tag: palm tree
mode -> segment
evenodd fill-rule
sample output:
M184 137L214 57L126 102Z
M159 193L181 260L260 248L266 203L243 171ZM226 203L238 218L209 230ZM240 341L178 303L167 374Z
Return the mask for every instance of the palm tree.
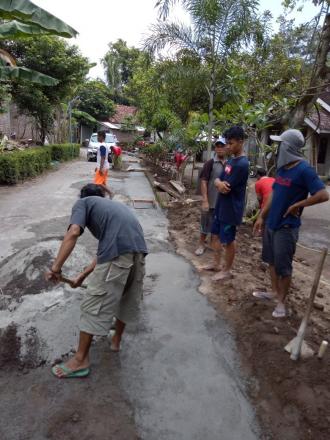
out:
M225 69L228 57L232 51L239 49L244 42L248 43L256 33L258 28L257 9L259 0L158 0L155 6L159 8L159 19L151 28L150 34L145 40L144 47L151 52L158 52L167 47L178 50L184 49L190 51L199 57L208 70L207 82L205 85L209 98L208 152L208 156L211 157L212 139L212 134L214 123L214 100L217 92L216 73L219 67ZM191 25L166 21L172 5L179 2L190 15Z
M76 31L64 22L28 0L2 0L0 3L0 40L14 40L20 38L43 35L55 35L67 38L73 37L77 35ZM56 85L59 81L51 77L35 71L21 67L17 67L14 58L7 52L1 49L0 54L0 80L8 80L18 78L27 80L44 85Z

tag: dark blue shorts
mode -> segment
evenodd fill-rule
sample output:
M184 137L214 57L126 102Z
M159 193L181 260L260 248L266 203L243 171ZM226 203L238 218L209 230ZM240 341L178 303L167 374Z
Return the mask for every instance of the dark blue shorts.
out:
M285 226L277 230L274 231L265 226L263 237L262 260L270 265L274 266L277 276L282 277L292 276L292 263L296 248L296 244L298 240L299 228L293 228Z
M220 221L215 217L212 225L211 234L219 236L220 242L220 243L225 245L231 243L235 241L237 228L236 225L229 225Z

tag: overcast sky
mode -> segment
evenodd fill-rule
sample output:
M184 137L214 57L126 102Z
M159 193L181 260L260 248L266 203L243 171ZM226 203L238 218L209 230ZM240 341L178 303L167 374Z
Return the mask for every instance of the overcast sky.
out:
M156 0L94 0L90 1L84 0L31 0L36 4L42 7L70 25L79 32L79 36L71 41L79 46L83 54L98 65L90 70L90 76L104 78L103 68L100 61L107 51L108 43L113 42L120 38L124 39L129 45L140 46L142 40L148 29L149 25L156 20L157 12L154 7ZM275 18L281 13L281 0L260 0L260 10L270 9ZM316 8L310 2L304 8L303 12L295 14L299 22L310 20L316 12ZM171 18L182 20L186 19L180 8L176 7Z

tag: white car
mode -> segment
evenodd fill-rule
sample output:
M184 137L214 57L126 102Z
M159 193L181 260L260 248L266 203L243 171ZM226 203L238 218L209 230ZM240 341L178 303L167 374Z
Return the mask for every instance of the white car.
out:
M96 161L97 159L97 151L100 144L97 139L97 133L93 133L90 138L87 150L87 161ZM111 133L106 133L106 137L105 142L109 149L109 157L111 153L110 151L110 147L115 146L117 142L117 140L116 136Z

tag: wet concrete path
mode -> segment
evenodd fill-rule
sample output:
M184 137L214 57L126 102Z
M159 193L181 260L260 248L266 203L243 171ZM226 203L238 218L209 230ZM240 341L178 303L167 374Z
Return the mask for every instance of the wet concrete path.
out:
M198 278L189 264L182 258L176 255L167 239L167 220L161 209L137 209L136 212L143 226L150 251L148 258L144 300L139 321L127 331L122 352L118 355L110 354L107 338L97 340L92 349L92 375L84 381L59 381L49 375L49 363L72 349L76 343L79 305L82 294L63 287L32 294L33 288L37 288L41 272L56 251L79 187L89 179L93 165L82 161L66 165L59 171L16 188L0 189L0 214L6 222L4 230L0 232L0 244L2 259L0 266L0 287L4 286L6 295L10 276L28 282L31 290L29 295L24 295L0 310L1 359L5 359L5 350L12 351L0 373L1 403L0 438L4 440L36 440L62 438L75 440L92 439L195 440L250 440L258 438L253 411L245 395L245 384L240 372L233 339L225 322L217 316L214 310L198 292ZM143 173L113 173L112 185L119 199L128 204L132 198L147 199L154 197L149 184ZM91 257L95 248L95 241L85 233L66 273L72 274ZM19 226L15 220L19 214L21 219ZM27 276L24 271L27 266L31 269ZM44 254L44 260L35 258ZM28 399L23 398L25 391Z

